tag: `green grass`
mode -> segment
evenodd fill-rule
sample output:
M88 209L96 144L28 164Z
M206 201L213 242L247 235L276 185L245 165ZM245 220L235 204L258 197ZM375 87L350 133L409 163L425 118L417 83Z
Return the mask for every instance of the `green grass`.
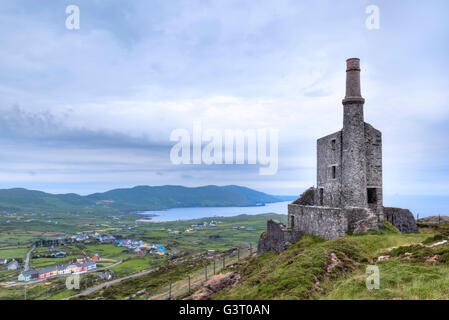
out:
M49 300L61 300L65 298L69 297L76 294L77 292L78 291L70 290L66 290L64 291L63 291L51 296Z
M181 279L185 279L187 275L203 267L203 262L201 259L197 259L178 264L172 264L161 267L158 271L134 278L125 280L113 285L85 296L76 297L75 300L92 299L96 299L119 300L127 298L132 299L145 299L148 294L154 292L167 285L170 281L174 282ZM133 295L142 290L145 291L141 294L133 297Z
M48 267L59 266L70 264L73 260L77 258L77 256L68 256L64 258L42 258L32 259L32 261L30 265L33 269L40 269Z
M427 238L428 234L400 234L386 229L379 231L326 241L318 237L306 235L298 242L281 253L269 253L247 260L239 265L238 269L242 276L241 282L234 287L223 290L215 295L213 299L318 299L324 297L328 292L332 292L337 282L352 277L357 270L365 270L364 267L369 264L371 259L377 256L387 248L422 241ZM335 268L328 273L327 269L332 252L341 261Z
M276 219L286 223L288 219L286 215L275 214L243 215L231 217L207 218L198 219L194 220L158 223L149 223L140 225L137 229L126 235L131 238L140 239L153 243L163 243L169 248L191 251L222 250L244 244L257 243L261 233L266 230L266 224L268 219ZM208 228L184 234L184 230L192 225L204 222L209 222L212 220L218 220L223 223L218 224L216 228ZM251 226L254 230L241 229L243 230L234 230L233 227L240 227L242 226L247 227ZM179 234L168 233L167 229L178 230L182 232Z
M16 280L19 274L20 274L20 270L12 270L0 269L0 282L15 280Z
M211 249L216 250L227 249L244 244L257 243L260 233L266 229L266 221L272 218L286 222L286 216L277 214L245 215L223 218L205 218L188 221L177 221L158 223L133 223L142 216L132 214L120 215L116 214L121 220L116 220L105 214L88 215L81 213L73 213L69 215L56 213L16 213L17 218L7 217L0 212L0 258L2 252L9 257L24 258L33 241L42 238L55 238L44 232L62 232L66 235L71 235L77 232L100 230L107 228L104 224L123 229L103 232L101 234L112 235L125 239L141 240L151 243L160 243L165 245L168 251L176 249L182 250L178 255L188 259L191 254L202 252ZM99 244L93 239L90 243L77 243L55 247L55 251L49 251L47 247L38 246L33 252L31 263L31 267L37 269L51 266L62 265L77 257L91 256L97 252L101 258L110 259L116 261L123 259L123 263L112 268L115 273L115 277L120 277L143 270L167 264L170 257L166 256L148 255L143 257L113 244ZM61 299L69 295L64 285L65 278L49 279L49 284L39 283L28 288L28 299ZM191 233L182 233L178 235L168 232L168 228L183 231L193 224L218 220L222 222L215 228L208 228ZM0 287L0 299L23 299L24 285L9 288ZM0 270L0 281L16 280L20 271ZM149 289L155 284L150 276L135 281L139 287L146 287L149 280ZM67 251L67 258L46 258L50 253L59 251ZM173 278L159 275L165 286L169 278L175 282L177 273L186 275L182 269L177 268ZM254 230L232 230L237 226L251 226ZM48 218L54 221L59 220L58 225L46 223ZM98 262L99 265L111 265L110 261ZM35 220L29 223L23 221L30 218ZM10 224L3 223L6 219L11 220ZM11 242L8 238L16 236ZM83 285L89 285L87 279ZM23 241L23 245L16 244ZM128 226L133 226L129 231Z
M151 256L146 256L141 258L137 258L125 261L118 265L111 268L109 269L111 270L118 276L126 275L129 274L137 272L142 270L149 269L153 267L158 264L159 260L157 260L157 257Z
M393 260L376 263L379 268L380 280L380 289L367 290L365 282L366 277L364 267L359 268L352 276L334 283L332 291L319 298L326 299L364 299L368 300L375 299L449 299L449 266L442 265L417 264Z
M19 247L8 247L0 248L0 258L5 258L9 260L14 258L15 259L24 259L28 250L32 247L30 246L21 246Z
M85 247L87 254L88 252L90 256L92 256L97 253L99 254L101 258L112 259L116 259L123 258L123 254L121 253L127 248L119 247L118 247L114 244L96 244L94 245L86 245Z

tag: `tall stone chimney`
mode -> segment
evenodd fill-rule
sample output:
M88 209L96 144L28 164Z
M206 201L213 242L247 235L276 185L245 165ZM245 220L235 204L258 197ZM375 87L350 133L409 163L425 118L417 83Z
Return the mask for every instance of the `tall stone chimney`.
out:
M347 64L346 73L346 95L343 100L343 104L350 103L363 103L365 102L361 95L360 78L360 58L351 58L346 60L346 66Z
M343 100L344 114L342 137L342 198L346 206L367 207L366 173L365 128L364 117L364 100L361 95L360 82L360 59L356 58L351 58L346 61L347 66L346 71L346 95Z

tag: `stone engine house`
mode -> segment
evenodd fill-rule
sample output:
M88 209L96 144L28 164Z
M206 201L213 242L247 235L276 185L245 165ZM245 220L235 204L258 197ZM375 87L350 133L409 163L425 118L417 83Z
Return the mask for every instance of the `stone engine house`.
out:
M274 250L280 250L290 244L292 239L298 239L302 233L318 235L327 239L331 239L344 236L351 232L356 233L378 229L383 223L382 178L382 136L380 131L364 121L364 99L361 94L360 79L360 60L356 58L351 58L346 61L346 95L343 101L343 129L317 140L317 187L312 187L307 190L296 200L288 205L288 228L278 221L272 220L268 222L267 232L262 235L259 244L259 252Z
M360 81L360 62L358 58L347 59L346 96L343 100L343 129L339 131L321 138L317 140L317 185L315 197L315 205L323 207L350 207L369 208L376 212L382 222L382 139L381 132L364 121L364 100L361 96Z

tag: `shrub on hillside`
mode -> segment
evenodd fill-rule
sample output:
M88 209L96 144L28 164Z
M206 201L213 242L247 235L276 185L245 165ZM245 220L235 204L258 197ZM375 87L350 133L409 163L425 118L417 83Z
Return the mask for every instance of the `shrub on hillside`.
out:
M436 235L426 238L423 242L423 244L428 244L439 241L443 240L443 235L441 234L436 234Z

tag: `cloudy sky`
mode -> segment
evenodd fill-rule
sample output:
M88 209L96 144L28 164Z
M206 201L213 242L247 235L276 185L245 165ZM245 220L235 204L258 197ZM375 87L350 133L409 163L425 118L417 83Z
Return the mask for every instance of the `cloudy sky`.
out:
M316 138L341 130L346 58L360 57L362 70L362 94L365 98L365 120L383 132L384 189L385 195L449 195L449 86L448 73L449 31L447 19L448 1L286 1L282 0L236 1L177 0L115 1L78 0L62 1L15 1L0 1L0 188L24 187L58 193L75 192L83 194L120 187L173 184L190 186L239 184L274 194L300 194L306 187L316 184ZM192 131L193 121L201 121L202 127L216 130L274 128L279 130L279 169L276 175L259 175L259 165L175 165L170 162L171 131L182 128ZM80 8L80 30L66 29L66 7L73 4ZM375 4L380 10L380 29L368 29L366 7Z

